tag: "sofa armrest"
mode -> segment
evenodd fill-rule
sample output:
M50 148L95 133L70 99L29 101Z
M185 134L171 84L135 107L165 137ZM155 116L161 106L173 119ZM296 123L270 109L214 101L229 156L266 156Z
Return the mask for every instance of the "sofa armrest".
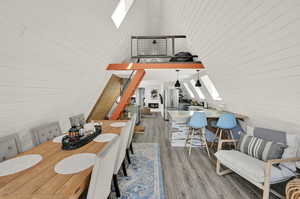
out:
M293 162L300 161L300 158L298 157L294 157L296 158L277 159L268 160L265 166L264 173L264 190L264 198L268 198L268 195L270 187L270 183L271 173L272 165L275 164L287 162Z
M300 161L300 157L296 157L294 158L280 159L276 159L268 160L268 163L270 160L271 164L275 164L289 162L295 162Z
M218 148L217 151L221 150L222 148L223 143L235 143L239 140L229 139L225 139L227 140L220 140L218 144Z
M271 173L271 169L273 164L283 163L290 162L295 162L300 161L300 157L296 157L294 158L278 159L276 159L268 160L265 166L265 176L268 175L272 174Z

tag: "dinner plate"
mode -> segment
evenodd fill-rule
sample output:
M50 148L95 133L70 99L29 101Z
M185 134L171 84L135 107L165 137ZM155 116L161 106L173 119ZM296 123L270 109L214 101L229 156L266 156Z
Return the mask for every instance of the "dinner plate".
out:
M68 157L60 161L56 164L54 169L56 173L61 174L66 174L64 175L77 173L79 172L89 168L90 167L94 165L96 157L96 155L92 153L80 153Z
M101 134L94 139L93 141L98 142L108 142L112 140L117 136L118 136L117 134L109 133L104 133L106 134Z
M110 126L113 127L122 127L126 126L126 122L114 122L116 123L111 123Z
M34 166L38 163L43 159L41 155L37 154L32 154L30 155L26 155L18 157L11 159L5 161L0 163L0 176L4 176L12 174L25 170Z

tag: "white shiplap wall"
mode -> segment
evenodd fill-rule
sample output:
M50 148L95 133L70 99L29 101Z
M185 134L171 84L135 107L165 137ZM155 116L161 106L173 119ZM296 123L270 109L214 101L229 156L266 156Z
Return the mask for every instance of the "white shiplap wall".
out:
M210 76L225 102L227 109L249 115L255 125L286 130L295 133L300 133L300 52L300 2L295 0L172 0L161 0L161 28L163 34L186 34L188 38L188 47L194 54L198 54L207 68Z
M64 131L69 127L68 116L84 112L87 116L110 76L110 72L104 71L107 64L121 61L128 57L130 52L130 35L144 35L147 29L147 23L148 0L135 1L125 20L119 29L116 29L110 17L119 0L93 0L89 1L75 0L56 0L48 1L28 0L24 1L10 0L0 1L0 96L0 136L20 131L25 144L24 150L30 147L30 137L25 135L31 127L47 122L59 120Z

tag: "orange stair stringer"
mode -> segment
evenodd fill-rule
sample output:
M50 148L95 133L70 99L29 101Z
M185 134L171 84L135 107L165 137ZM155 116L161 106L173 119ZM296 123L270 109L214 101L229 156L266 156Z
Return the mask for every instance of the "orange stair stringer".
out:
M112 114L110 118L110 120L117 120L121 115L126 106L130 101L130 100L136 89L137 89L145 74L145 70L136 70L136 72L134 76L130 82L122 97L121 98L119 103L116 108Z

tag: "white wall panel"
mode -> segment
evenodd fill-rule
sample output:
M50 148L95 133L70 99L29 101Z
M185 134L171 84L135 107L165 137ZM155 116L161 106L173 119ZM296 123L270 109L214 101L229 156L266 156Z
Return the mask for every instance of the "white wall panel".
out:
M300 129L300 64L300 36L300 3L296 0L221 0L161 0L162 19L161 23L162 34L186 34L188 38L187 46L194 54L198 54L206 67L210 76L227 106L227 109L245 114L251 118L254 125L276 128L298 133Z
M137 0L134 4L120 28L116 29L110 17L119 0L84 1L78 0L56 0L48 1L28 0L24 1L10 0L2 0L0 4L0 44L0 113L0 121L1 127L0 136L16 132L26 132L32 127L41 123L59 120L64 131L69 127L68 117L74 114L83 113L87 116L105 85L111 74L105 70L106 64L122 61L130 55L130 35L146 35L147 23L148 0ZM25 148L29 148L27 141ZM30 140L27 135L26 141Z

